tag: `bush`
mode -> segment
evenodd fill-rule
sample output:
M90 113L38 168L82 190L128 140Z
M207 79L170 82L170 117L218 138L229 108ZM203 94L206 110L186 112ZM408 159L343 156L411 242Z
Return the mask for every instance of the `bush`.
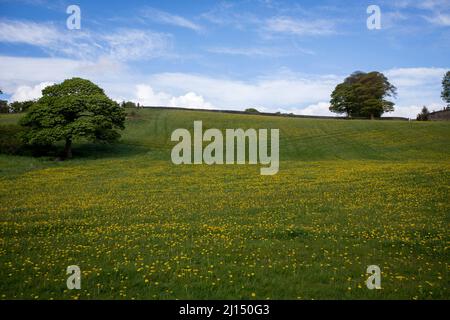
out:
M249 113L259 113L259 111L255 108L248 108L244 110L246 111L244 112Z
M0 153L11 154L20 154L24 151L25 147L24 143L22 142L21 135L25 129L18 125L5 125L0 127Z
M56 147L49 145L28 145L23 142L22 136L27 129L17 124L11 124L9 125L4 125L0 126L0 154L18 155L37 156L42 156L53 155L56 151Z

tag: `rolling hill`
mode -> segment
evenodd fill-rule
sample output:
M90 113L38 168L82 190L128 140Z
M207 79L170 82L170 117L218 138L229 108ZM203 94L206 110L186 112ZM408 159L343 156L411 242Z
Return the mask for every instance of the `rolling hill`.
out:
M449 238L450 124L443 122L423 122L308 119L176 110L144 109L131 112L120 143L112 146L79 142L74 148L74 160L59 162L48 159L0 155L0 278L0 294L2 298L23 299L62 298L67 299L115 298L158 299L348 299L352 298L409 299L448 299ZM260 176L258 165L173 165L170 160L171 132L178 128L192 129L194 120L202 120L204 128L280 128L280 172L273 176ZM82 290L69 291L66 287L66 267L77 264L82 270ZM365 284L368 265L379 265L382 271L381 290L368 290ZM0 125L17 121L18 115L0 115Z

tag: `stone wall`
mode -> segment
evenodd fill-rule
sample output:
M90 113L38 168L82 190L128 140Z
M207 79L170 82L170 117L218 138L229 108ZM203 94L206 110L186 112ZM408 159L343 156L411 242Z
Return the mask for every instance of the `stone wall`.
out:
M430 113L429 118L431 120L450 120L450 110L444 110L442 111L438 111Z

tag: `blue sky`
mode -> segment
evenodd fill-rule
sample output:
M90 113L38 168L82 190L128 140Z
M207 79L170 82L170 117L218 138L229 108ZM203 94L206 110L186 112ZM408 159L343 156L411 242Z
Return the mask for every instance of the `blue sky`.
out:
M348 75L356 70L384 72L398 89L395 115L414 117L423 105L439 110L443 105L440 96L440 83L444 73L449 69L450 29L450 0L373 0L281 1L275 0L211 1L207 0L185 1L92 1L0 0L0 87L4 92L3 99L22 100L38 98L42 87L75 76L87 78L102 86L110 97L117 100L133 100L142 104L205 108L242 109L252 106L265 111L279 111L306 114L328 115L329 96L334 87ZM74 4L81 8L81 30L70 30L66 27L67 7ZM369 5L378 5L381 10L381 30L368 30L366 21L370 14L366 11Z

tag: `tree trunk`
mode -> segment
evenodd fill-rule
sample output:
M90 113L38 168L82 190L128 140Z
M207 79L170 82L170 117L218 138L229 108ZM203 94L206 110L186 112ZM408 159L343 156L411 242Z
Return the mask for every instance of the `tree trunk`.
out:
M68 159L72 158L72 141L69 137L66 141L63 153L63 159Z
M370 117L371 120L374 120L375 119L374 114L371 114Z

